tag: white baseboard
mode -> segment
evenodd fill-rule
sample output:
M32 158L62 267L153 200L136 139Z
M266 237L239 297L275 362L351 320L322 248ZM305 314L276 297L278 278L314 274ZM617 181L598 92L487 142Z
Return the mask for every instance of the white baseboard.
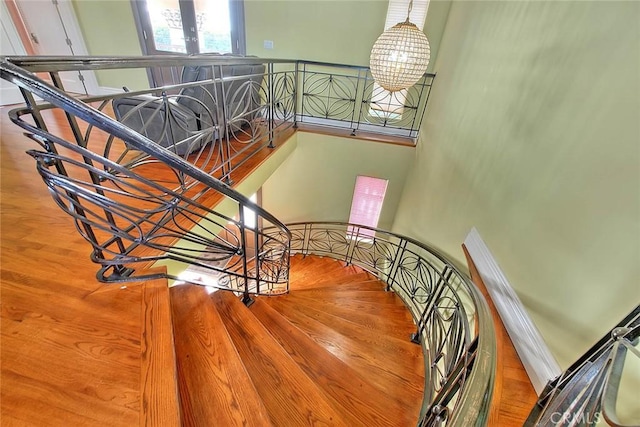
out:
M13 86L8 86L6 87L0 87L0 105L5 105L24 104L25 101L20 91L17 87Z
M561 374L561 369L529 315L526 309L509 283L495 259L475 228L472 228L466 238L464 243L486 287L521 360L536 392L540 395L547 383Z

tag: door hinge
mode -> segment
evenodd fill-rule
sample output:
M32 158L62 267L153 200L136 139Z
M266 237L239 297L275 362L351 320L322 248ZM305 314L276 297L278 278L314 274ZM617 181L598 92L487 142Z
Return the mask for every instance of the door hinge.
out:
M144 29L142 32L144 40L148 40L147 32Z
M36 34L32 32L30 33L30 37L33 43L38 44L39 44L39 40Z
M78 73L78 77L79 81L84 82L85 80L85 78L83 74L79 72Z
M65 39L67 45L70 46L72 46L72 42L71 39L67 38L66 37L66 41Z

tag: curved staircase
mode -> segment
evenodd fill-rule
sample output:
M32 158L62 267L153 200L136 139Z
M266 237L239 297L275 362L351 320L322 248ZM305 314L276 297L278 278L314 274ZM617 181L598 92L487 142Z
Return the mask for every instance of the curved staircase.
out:
M291 258L290 294L258 298L247 308L233 293L221 291L210 293L207 288L191 285L174 285L170 290L182 423L186 426L210 425L287 426L322 425L349 426L416 426L420 412L424 382L424 364L421 346L411 343L409 338L415 327L410 314L395 293L385 291L385 285L363 270L332 259L299 255Z

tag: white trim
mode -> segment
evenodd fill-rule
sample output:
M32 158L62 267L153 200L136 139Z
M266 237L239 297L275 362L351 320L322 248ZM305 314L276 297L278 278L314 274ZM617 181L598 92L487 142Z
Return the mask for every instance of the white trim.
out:
M540 395L547 383L561 374L561 369L532 320L529 316L526 309L509 283L489 249L474 226L467 236L464 243L487 289L528 375L538 395Z
M24 99L20 91L15 87L0 87L0 105L5 106L5 105L24 104ZM4 83L4 81L1 82Z
M100 86L98 91L98 95L111 95L124 93L124 91L125 90L112 87Z
M88 50L84 41L83 34L81 30L75 13L72 5L71 0L58 0L58 8L66 30L69 34L69 38L74 41L73 48L74 52L74 56L88 56ZM99 86L94 72L90 70L86 70L81 72L83 73L85 86L89 95L99 94Z
M4 2L0 2L0 20L2 25L0 37L1 38L0 47L0 55L26 55L26 52L7 8ZM4 80L0 80L0 105L10 105L23 103L24 99L18 87L9 82Z

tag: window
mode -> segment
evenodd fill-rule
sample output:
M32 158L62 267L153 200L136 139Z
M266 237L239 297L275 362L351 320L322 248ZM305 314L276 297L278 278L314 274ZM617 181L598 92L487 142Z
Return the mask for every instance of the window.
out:
M388 180L364 176L357 176L353 197L349 219L349 223L373 227L377 227L385 195L388 183ZM375 234L374 230L362 229L358 233L359 238L363 237L368 238L373 238ZM352 226L348 228L348 236L352 236L355 232Z
M243 207L244 213L244 221L245 227L253 230L256 229L257 223L257 215L255 211L245 206ZM257 204L258 202L258 197L256 193L255 193L249 197L250 201Z
M195 54L212 52L223 53L244 53L245 49L244 24L244 10L242 1L216 0L132 0L134 4L134 12L136 16L136 23L142 36L144 54L179 53Z
M373 117L384 120L400 120L403 114L407 91L403 90L392 93L382 88L376 83L373 84L369 115ZM397 24L406 20L409 3L410 0L389 0L388 9L384 29L390 28ZM420 30L423 30L429 4L429 0L414 0L410 16L410 21L416 25Z

